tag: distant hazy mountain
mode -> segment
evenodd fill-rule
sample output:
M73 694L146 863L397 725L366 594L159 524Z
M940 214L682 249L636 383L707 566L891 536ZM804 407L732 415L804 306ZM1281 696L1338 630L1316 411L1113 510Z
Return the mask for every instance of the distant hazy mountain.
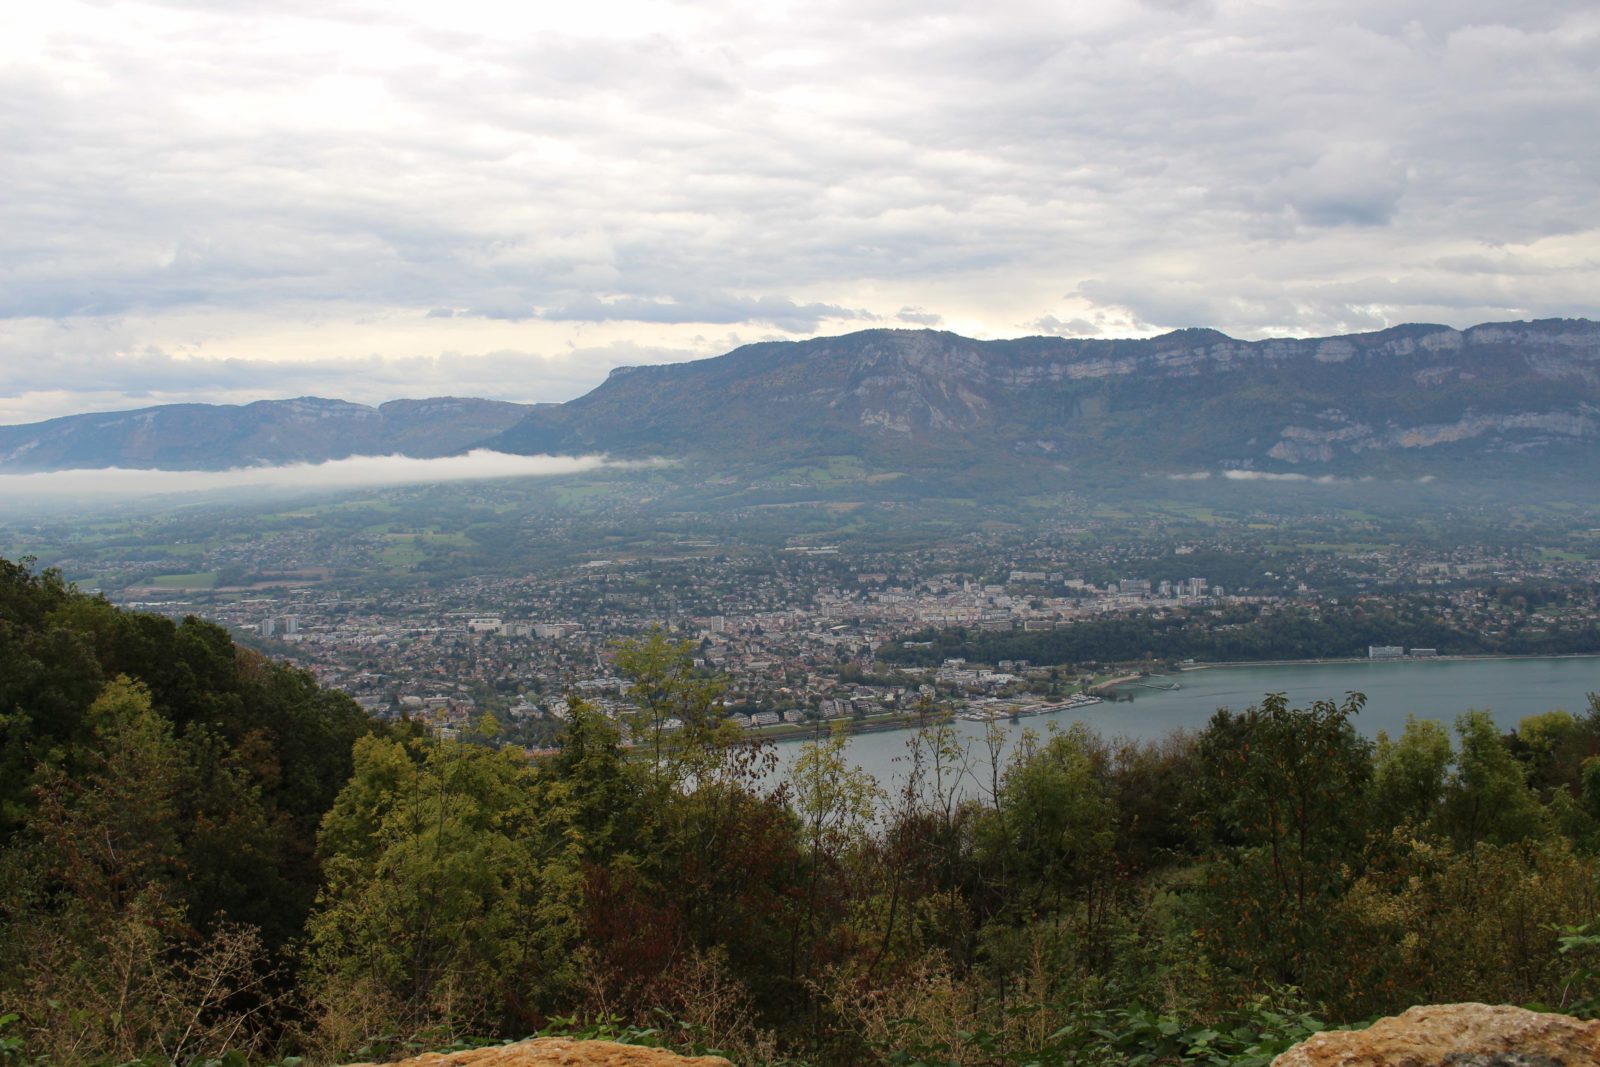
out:
M761 463L815 455L852 454L889 466L980 466L1034 457L1078 469L1176 473L1232 467L1269 472L1422 475L1444 469L1505 473L1600 472L1600 325L1584 319L1482 325L1463 331L1423 324L1336 338L1243 342L1210 330L1185 330L1146 340L1070 340L1043 337L984 342L936 331L877 330L794 343L762 343L692 363L619 369L596 390L564 405L540 405L489 445L508 451L675 455L696 454Z
M191 404L161 406L131 411L70 416L28 425L0 426L0 470L31 471L108 467L213 470L304 461L314 462L357 455L402 454L421 458L455 454L518 423L530 410L527 406L479 399L440 398L396 401L373 407L316 397L277 401L262 401L242 406Z
M313 398L227 407L183 405L0 428L0 469L39 469L109 465L208 469L378 453L436 456L482 446L513 452L676 457L759 471L822 456L851 455L878 469L992 471L999 478L1020 466L1131 475L1243 469L1261 472L1419 477L1430 474L1600 478L1600 324L1585 320L1549 320L1454 329L1422 324L1336 338L1243 342L1209 330L1185 330L1146 340L1070 340L1038 337L988 343L936 331L876 330L806 341L754 344L702 362L618 369L595 391L565 404L516 405L477 400L400 401L373 408Z

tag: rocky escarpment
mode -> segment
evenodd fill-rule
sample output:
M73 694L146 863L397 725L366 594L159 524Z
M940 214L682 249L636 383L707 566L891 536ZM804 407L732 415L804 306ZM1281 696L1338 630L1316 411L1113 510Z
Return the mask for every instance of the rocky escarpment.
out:
M1600 1064L1600 1022L1586 1022L1567 1016L1530 1011L1516 1007L1466 1003L1414 1007L1396 1017L1384 1019L1362 1031L1335 1031L1319 1034L1275 1058L1272 1067L1595 1067Z
M1332 462L1344 451L1352 454L1370 450L1422 449L1486 438L1494 442L1493 447L1513 451L1527 451L1565 439L1575 440L1600 437L1600 406L1584 403L1569 411L1529 412L1494 415L1470 410L1451 423L1379 427L1351 421L1342 411L1334 410L1320 414L1322 425L1283 427L1279 441L1266 451L1269 457L1293 464Z
M1037 337L987 343L936 331L872 330L840 337L747 346L713 360L619 371L592 393L566 404L543 407L492 443L507 450L755 457L851 453L884 463L981 463L1030 454L1073 466L1117 467L1151 473L1218 469L1421 476L1453 463L1475 471L1486 460L1510 471L1530 455L1578 469L1600 456L1600 323L1564 320L1480 326L1465 330L1419 324L1348 337L1245 342L1208 330L1185 330L1150 339L1104 341Z

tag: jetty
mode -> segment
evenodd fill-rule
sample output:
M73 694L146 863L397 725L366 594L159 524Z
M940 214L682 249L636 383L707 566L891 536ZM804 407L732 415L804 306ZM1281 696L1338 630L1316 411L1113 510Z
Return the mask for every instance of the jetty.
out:
M1101 697L1089 695L1078 695L1062 701L979 700L970 703L955 716L966 721L987 722L1020 717L1026 717L1076 709L1102 703Z

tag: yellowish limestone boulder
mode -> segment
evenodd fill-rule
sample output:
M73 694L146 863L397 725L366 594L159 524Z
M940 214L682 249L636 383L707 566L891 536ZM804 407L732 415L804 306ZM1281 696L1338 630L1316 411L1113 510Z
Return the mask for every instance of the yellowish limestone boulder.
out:
M1364 1031L1332 1031L1317 1035L1276 1057L1272 1067L1600 1067L1600 1022L1585 1022L1568 1016L1535 1012L1515 1007L1466 1003L1414 1007L1397 1016L1383 1019Z
M550 1037L462 1052L430 1053L401 1061L390 1067L734 1067L729 1061L719 1057L686 1057L664 1050L596 1040L578 1040ZM367 1063L350 1067L375 1067Z

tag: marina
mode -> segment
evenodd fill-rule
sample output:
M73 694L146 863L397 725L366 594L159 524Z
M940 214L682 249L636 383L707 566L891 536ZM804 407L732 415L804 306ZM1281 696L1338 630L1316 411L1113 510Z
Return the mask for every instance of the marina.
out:
M1080 695L1061 701L1045 701L1038 698L1023 698L1011 699L991 698L974 700L955 715L957 719L972 722L990 722L1070 712L1104 702L1101 697L1090 695Z

